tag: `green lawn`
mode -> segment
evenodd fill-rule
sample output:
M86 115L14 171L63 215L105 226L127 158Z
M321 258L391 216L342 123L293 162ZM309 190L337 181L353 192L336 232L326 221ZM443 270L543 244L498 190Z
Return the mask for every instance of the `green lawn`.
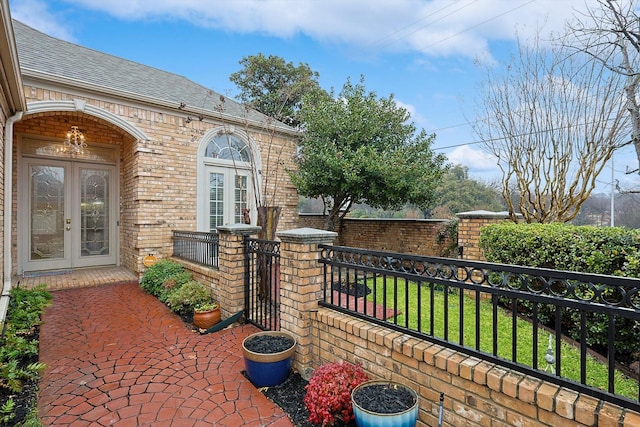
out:
M394 308L393 301L397 301L398 316L387 320L401 326L431 334L431 289L425 283L420 289L415 282L408 282L405 288L405 279L387 277L385 290L383 277L377 277L375 285L376 292L369 295L368 299ZM493 354L492 326L494 322L493 305L490 299L484 298L477 299L465 294L462 302L463 324L463 345L476 349L476 313L479 308L480 334L480 351ZM526 320L517 317L516 322L517 340L516 345L518 363L533 367L533 324ZM498 325L497 348L497 356L512 361L512 336L513 318L508 311L498 307L496 319ZM580 383L580 351L564 340L561 344L561 376ZM448 341L460 344L460 299L458 289L448 295ZM608 366L587 355L586 385L606 390L608 389ZM445 339L445 296L443 290L434 290L433 295L433 336ZM615 377L615 393L636 400L638 396L638 382L628 378L616 370ZM548 365L544 358L549 342L550 333L539 327L538 334L538 369L545 369ZM374 280L369 279L367 285L374 290ZM552 346L555 354L555 336L552 336ZM418 314L420 308L420 325L418 325ZM409 320L407 325L407 312Z

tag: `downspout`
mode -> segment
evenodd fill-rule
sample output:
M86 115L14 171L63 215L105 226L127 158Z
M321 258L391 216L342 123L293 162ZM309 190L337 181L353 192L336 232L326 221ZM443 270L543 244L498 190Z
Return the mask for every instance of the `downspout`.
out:
M12 218L13 174L12 170L13 160L13 137L14 123L18 121L22 118L23 112L20 111L7 119L5 126L4 141L4 209L3 228L4 232L3 239L3 261L4 271L2 293L0 296L0 323L4 323L9 303L10 296L9 294L12 284Z

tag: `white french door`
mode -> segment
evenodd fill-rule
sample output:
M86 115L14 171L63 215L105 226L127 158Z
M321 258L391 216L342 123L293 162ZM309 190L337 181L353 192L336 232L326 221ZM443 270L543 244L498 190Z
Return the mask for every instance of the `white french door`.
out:
M117 259L117 225L116 170L115 166L57 160L47 160L24 157L21 177L22 189L19 200L19 221L21 236L21 258L23 262L23 271L33 271L115 264Z
M208 195L204 217L206 222L205 226L200 228L209 231L215 231L218 226L230 224L244 223L247 215L251 216L249 199L252 195L250 186L251 180L250 172L246 170L208 166L205 169L207 179L201 184L206 186L203 193Z

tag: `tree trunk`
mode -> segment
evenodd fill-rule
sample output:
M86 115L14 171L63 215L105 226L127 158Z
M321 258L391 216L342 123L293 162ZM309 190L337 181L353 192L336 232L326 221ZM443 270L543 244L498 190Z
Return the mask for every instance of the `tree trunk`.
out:
M262 228L258 235L258 238L268 240L275 240L275 236L280 215L282 208L280 207L265 206L261 206L257 208L258 214L258 226L262 227Z

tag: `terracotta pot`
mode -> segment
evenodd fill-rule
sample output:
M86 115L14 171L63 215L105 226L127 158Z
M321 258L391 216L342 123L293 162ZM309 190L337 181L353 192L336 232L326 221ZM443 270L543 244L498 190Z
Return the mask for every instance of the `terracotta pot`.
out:
M418 416L418 396L416 392L409 387L402 384L390 381L380 380L373 380L362 383L354 388L351 395L353 410L356 421L357 427L385 427L389 426L400 427L413 427L416 425ZM415 403L409 408L401 412L389 413L383 413L375 412L367 407L368 401L358 401L358 391L369 386L379 386L395 388L402 388L408 391L415 398Z
M243 352L247 376L256 387L274 386L283 382L289 374L296 348L297 343L295 338L292 334L281 331L266 331L253 334L245 338L242 343ZM252 351L246 348L245 343L258 335L284 336L291 339L293 343L291 347L283 351L275 353L260 353Z
M221 315L220 308L216 307L215 309L207 311L201 312L194 312L193 318L193 322L195 326L201 329L208 329L215 325L221 320Z

